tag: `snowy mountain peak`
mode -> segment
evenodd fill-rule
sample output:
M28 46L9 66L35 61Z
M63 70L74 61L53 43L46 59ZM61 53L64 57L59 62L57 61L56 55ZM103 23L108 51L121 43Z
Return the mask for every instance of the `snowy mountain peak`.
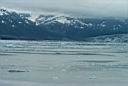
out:
M12 15L19 15L21 17L31 17L31 12L27 11L20 11L12 9L9 9L4 7L0 7L0 16L2 16L9 15L7 16Z
M71 23L71 18L67 16L63 16L53 15L40 15L36 20L37 25L43 24L47 24L56 23L67 24Z
M25 11L21 10L11 9L4 7L0 7L0 11L6 12L10 12L11 14L11 12L22 13L30 13L28 14L32 13L29 11Z
M55 21L63 24L70 24L72 22L68 19L69 18L64 16L60 16L58 17L57 17Z
M0 16L7 15L8 15L8 11L5 9L0 8Z
M66 24L69 25L74 25L87 26L92 26L92 24L90 23L88 23L81 21L81 19L74 17L67 16L59 15L60 16L56 15L58 16L54 15L50 15L44 16L46 15L42 15L40 16L36 19L36 23L37 25L46 24L58 24L56 23L64 25Z

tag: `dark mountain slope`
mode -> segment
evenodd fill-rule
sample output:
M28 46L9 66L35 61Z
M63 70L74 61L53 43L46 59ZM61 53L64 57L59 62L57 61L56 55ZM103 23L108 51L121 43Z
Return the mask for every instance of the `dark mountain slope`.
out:
M30 16L31 18L31 15L27 13L19 13L15 11L10 11L6 9L0 9L0 39L9 39L28 40L82 40L82 41L90 38L91 37L102 36L106 35L121 34L127 34L128 32L128 19L124 19L120 20L121 19L107 18L94 18L80 18L65 16L46 15L40 15L34 22L29 19Z

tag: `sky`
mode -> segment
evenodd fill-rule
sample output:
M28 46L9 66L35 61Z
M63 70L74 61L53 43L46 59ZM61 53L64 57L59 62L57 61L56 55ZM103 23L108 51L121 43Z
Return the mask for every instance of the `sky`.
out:
M64 14L76 16L80 16L95 17L124 17L128 18L128 0L0 0L0 6L2 7L6 7L21 10L26 10L30 11L34 13L49 13Z

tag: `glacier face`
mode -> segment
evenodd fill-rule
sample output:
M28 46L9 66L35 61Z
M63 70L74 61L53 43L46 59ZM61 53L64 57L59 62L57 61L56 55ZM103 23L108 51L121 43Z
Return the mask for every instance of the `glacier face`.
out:
M89 40L93 38L98 39L97 36L103 36L108 37L109 34L110 35L116 36L113 34L127 34L128 32L128 19L121 19L123 20L112 18L81 18L73 17L62 15L41 15L34 20L35 21L30 20L31 14L26 12L19 12L15 10L11 10L3 8L1 8L0 11L0 38L3 39L21 39L40 40L83 40L81 41L86 40L86 42L89 38ZM122 39L122 36L118 35L120 36L117 37ZM106 34L107 36L105 36Z

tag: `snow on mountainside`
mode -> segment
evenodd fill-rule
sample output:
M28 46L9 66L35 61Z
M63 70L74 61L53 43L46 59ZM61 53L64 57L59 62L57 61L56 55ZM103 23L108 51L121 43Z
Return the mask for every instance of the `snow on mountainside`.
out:
M83 26L92 26L91 22L90 24L89 22L88 24L83 22L77 18L68 16L64 16L58 15L60 16L54 15L40 15L36 20L37 25L44 24L48 24L46 25L50 24L54 24L59 23L64 25L65 24L71 24L69 25L79 24Z
M44 24L58 23L65 24L70 24L70 23L74 21L71 19L74 19L66 16L62 16L50 15L40 15L36 20L37 25Z
M32 16L27 12L23 11L18 11L5 8L0 8L0 19L1 21L0 22L6 24L6 23L9 24L7 23L13 24L11 26L16 26L17 22L19 24L23 24L24 23L25 24L26 22L27 24L32 22L30 21L29 21L27 17L28 17ZM14 25L14 24L15 24L16 25Z
M126 19L122 20L109 18L81 18L66 16L47 15L45 16L46 15L42 15L40 16L36 19L36 23L38 27L43 28L45 28L50 31L56 33L60 34L64 36L67 36L72 39L82 40L86 37L93 37L103 35L121 34L125 34L128 33L128 20Z
M51 25L56 24L54 25L58 24L62 24L62 26L67 25L74 26L74 28L84 29L88 28L87 29L89 28L94 29L98 29L102 30L107 28L109 29L118 30L124 27L124 26L127 27L128 25L128 20L120 21L122 20L114 19L97 19L91 18L93 19L89 18L79 18L67 16L63 16L49 15L40 15L36 20L36 24L39 25L44 25L42 24L46 25L53 24Z
M122 19L122 20L111 18L81 18L73 17L62 15L39 15L35 20L31 20L31 13L23 11L9 10L11 9L4 8L0 8L0 38L5 38L22 39L26 39L45 40L82 40L82 41L87 39L94 38L91 40L97 39L99 39L94 37L107 35L109 37L108 35L118 34L128 34L128 19ZM122 36L121 39L125 38L126 37ZM106 38L106 36L104 37ZM114 38L113 40L115 40Z

